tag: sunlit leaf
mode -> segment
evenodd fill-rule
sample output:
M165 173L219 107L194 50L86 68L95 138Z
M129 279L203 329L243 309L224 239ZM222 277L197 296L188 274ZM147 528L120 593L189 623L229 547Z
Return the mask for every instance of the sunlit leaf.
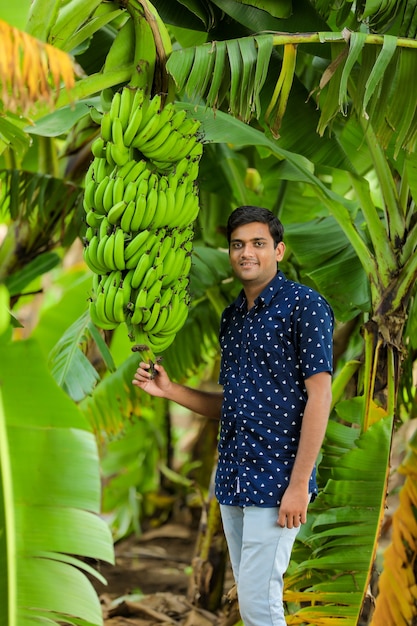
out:
M9 626L28 626L48 615L50 619L63 620L74 625L86 620L98 626L102 623L101 607L96 592L83 572L82 556L113 562L113 545L107 525L100 517L100 479L97 446L85 420L74 404L57 386L47 370L41 351L34 341L26 341L0 347L0 371L2 384L0 392L1 466L2 479L0 486L2 540L0 544L1 571L9 573L0 586L3 612ZM22 389L31 391L22 395Z

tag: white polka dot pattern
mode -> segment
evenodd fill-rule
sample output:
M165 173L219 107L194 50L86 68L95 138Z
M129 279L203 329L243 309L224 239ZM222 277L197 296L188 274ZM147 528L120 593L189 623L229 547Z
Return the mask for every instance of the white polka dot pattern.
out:
M333 313L325 299L309 287L290 281L280 272L256 300L253 308L248 313L244 291L223 313L220 331L220 341L222 357L219 381L223 386L224 394L219 444L219 458L216 476L216 496L221 504L238 505L277 506L287 485L296 453L299 435L306 398L305 379L319 372L332 371L332 355ZM310 491L316 493L315 469L310 480Z

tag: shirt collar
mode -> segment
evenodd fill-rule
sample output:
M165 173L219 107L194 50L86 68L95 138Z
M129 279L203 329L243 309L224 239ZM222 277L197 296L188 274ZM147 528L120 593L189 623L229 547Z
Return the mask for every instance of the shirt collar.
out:
M255 301L255 306L261 302L267 305L271 302L272 298L282 289L284 282L286 278L282 271L278 270L276 275L271 281L258 296ZM235 301L235 305L237 309L246 309L246 304L247 300L243 289L242 289L239 294Z

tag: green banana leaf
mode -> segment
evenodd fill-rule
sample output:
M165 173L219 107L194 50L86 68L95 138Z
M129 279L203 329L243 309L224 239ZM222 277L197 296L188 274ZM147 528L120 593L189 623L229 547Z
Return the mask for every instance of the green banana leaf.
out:
M87 349L89 336L88 329L89 317L87 312L71 326L67 330L61 339L55 346L50 354L49 365L52 375L56 381L68 394L75 402L79 401L89 393L90 393L99 379L99 374L85 354ZM101 344L102 349L107 344Z
M285 599L294 606L287 624L322 624L338 623L348 626L356 626L367 586L369 574L376 550L380 525L384 512L386 483L391 441L392 418L386 416L375 423L365 432L354 426L362 399L357 398L346 401L339 406L339 414L330 420L326 434L318 476L320 488L319 497L310 505L308 523L301 529L294 548L291 567L286 579ZM375 408L375 420L380 412Z
M1 580L2 613L9 626L30 626L41 622L92 625L102 625L101 605L87 574L103 579L82 557L112 562L114 558L112 540L107 526L100 516L100 480L98 451L94 437L81 413L51 378L41 351L33 339L22 342L0 346L0 404L1 536L1 571L8 573Z
M315 286L332 304L337 319L341 321L348 321L364 311L369 311L371 307L369 285L366 274L346 236L332 217L320 218L297 224L291 223L285 226L285 238L303 270L300 278L305 282L312 282Z

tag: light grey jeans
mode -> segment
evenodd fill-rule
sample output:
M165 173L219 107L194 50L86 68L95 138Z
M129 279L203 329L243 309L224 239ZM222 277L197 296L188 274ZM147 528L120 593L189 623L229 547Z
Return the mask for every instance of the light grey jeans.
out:
M282 528L277 525L278 508L263 508L252 506L245 507L220 505L223 527L228 546L234 578L236 583L241 617L245 626L286 626L283 604L283 576L289 564L292 548L300 528Z

